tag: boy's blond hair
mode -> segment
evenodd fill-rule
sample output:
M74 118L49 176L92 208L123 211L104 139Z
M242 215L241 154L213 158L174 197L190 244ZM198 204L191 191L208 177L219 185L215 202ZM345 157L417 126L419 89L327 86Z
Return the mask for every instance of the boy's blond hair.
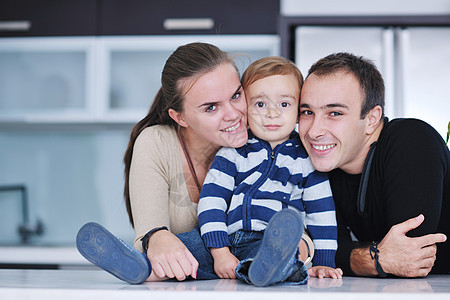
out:
M253 62L245 71L242 76L241 82L244 90L253 83L259 80L270 76L279 75L294 75L297 79L299 83L299 89L301 90L303 83L303 76L301 72L298 68L293 62L282 57L276 56L272 56L259 59Z

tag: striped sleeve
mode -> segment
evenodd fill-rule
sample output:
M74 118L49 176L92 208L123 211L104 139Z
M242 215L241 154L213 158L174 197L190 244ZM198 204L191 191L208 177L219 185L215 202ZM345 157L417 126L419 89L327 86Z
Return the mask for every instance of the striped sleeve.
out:
M233 158L238 156L234 148L222 148L217 154L206 176L200 196L198 207L198 218L201 235L206 247L215 248L230 246L228 238L227 219L227 212L235 185L235 178L237 171Z
M329 266L335 268L335 257L337 249L337 227L334 202L328 178L326 173L319 172L314 170L307 175L304 187L303 199L306 215L305 222L313 240L315 250L315 254L313 260L313 265Z

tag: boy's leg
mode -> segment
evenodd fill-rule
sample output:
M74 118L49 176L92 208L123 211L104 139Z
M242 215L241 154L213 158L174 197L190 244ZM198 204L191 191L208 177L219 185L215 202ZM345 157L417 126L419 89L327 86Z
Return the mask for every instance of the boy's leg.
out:
M306 273L303 264L298 261L298 245L304 230L303 219L299 213L291 209L283 209L275 214L271 219L265 231L260 248L256 256L249 266L248 275L250 282L257 286L267 286L272 284L286 281L293 272L297 272ZM302 280L300 283L306 282L306 280Z
M237 279L245 282L251 284L250 280L248 276L248 270L251 263L258 252L262 241L263 236L263 232L246 231L240 230L230 235L229 234L229 239L231 246L232 244L231 250L232 254L236 256L240 261L235 270L236 275Z
M101 225L91 222L82 226L77 235L76 240L76 244L79 252L89 261L122 280L132 284L138 284L144 282L149 276L151 272L151 266L146 255L141 253L133 247L116 237Z
M214 271L214 262L209 249L206 248L200 234L199 228L195 228L191 231L175 235L184 243L184 244L196 259L198 261L199 265L196 279L219 279L219 278Z

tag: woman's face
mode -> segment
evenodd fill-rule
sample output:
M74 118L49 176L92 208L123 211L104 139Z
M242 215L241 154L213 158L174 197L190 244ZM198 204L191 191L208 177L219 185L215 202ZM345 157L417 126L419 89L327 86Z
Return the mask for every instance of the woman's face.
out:
M189 89L184 97L183 110L179 124L186 128L192 137L192 134L201 140L208 142L215 146L239 147L245 144L247 140L247 106L245 96L236 69L230 63L224 63L213 70L200 76L192 81L188 81L185 87Z

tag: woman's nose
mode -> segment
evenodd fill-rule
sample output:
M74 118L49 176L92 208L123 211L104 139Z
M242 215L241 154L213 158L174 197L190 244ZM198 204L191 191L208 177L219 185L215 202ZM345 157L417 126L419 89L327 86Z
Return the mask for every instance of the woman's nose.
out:
M243 112L238 108L240 107L236 107L230 103L228 103L224 108L224 119L227 120L233 120L240 116Z

